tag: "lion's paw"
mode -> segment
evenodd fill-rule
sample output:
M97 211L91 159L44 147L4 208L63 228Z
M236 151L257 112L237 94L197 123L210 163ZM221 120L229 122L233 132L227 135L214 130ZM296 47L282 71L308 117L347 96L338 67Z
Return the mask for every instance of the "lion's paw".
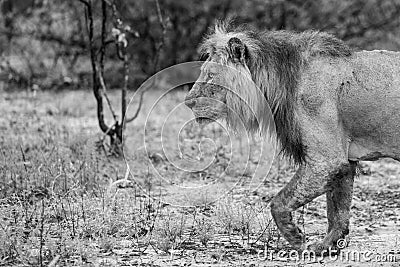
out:
M305 246L305 250L310 251L308 252L312 252L316 253L314 254L320 256L329 256L336 255L339 251L340 250L336 247L338 246L332 246L332 244L327 244L323 242L314 242L310 243L307 243Z

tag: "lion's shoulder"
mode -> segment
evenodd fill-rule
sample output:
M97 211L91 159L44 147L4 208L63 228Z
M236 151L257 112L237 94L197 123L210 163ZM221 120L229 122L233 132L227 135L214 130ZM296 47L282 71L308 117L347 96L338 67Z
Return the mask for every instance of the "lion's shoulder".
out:
M347 57L352 55L352 49L344 42L333 35L328 33L319 31L309 30L310 31L298 32L299 33L288 31L280 31L270 32L270 35L276 38L284 40L290 43L299 49L303 56L307 58L320 56L341 57Z
M343 57L347 57L352 55L352 49L346 44L341 40L332 35L325 32L313 31L306 31L299 34L298 37L298 41L303 50L307 52L311 56L320 56Z

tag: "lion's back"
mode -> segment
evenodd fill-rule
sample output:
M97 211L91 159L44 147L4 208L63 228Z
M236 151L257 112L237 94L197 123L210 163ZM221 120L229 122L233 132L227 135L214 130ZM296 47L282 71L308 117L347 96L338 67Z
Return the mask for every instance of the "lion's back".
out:
M372 97L371 101L376 102L380 100L387 100L392 97L400 98L400 52L378 50L373 51L364 51L356 52L349 60L347 72L342 75L349 78L350 85L348 90L351 96L366 100ZM340 63L337 67L340 68Z
M335 95L338 93L347 93L348 97L357 96L364 98L373 95L387 95L389 92L400 96L400 52L381 50L376 50L372 51L362 51L356 52L347 57L340 57L320 56L313 58L302 72L299 91L316 91L327 90Z

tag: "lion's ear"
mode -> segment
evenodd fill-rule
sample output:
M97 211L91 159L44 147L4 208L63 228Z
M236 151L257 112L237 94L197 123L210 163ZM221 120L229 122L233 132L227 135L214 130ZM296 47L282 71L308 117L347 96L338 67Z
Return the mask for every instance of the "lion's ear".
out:
M244 63L245 61L245 54L246 48L244 44L240 39L236 37L232 37L228 42L229 51L231 59L235 62L240 62Z

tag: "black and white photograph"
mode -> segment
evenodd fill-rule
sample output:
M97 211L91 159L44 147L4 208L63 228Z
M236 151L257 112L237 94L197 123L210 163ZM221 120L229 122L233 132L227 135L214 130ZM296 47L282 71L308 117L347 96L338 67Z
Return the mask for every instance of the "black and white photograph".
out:
M39 267L76 266L233 267L302 266L353 267L400 267L400 0L34 0L0 0L0 266L12 267L35 266Z

